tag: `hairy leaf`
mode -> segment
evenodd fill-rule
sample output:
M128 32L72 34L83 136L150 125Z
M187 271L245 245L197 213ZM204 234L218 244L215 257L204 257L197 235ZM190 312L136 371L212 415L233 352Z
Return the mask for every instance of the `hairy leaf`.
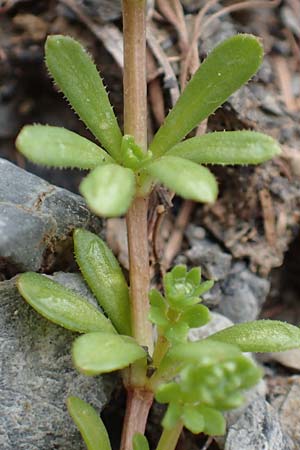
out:
M133 450L150 450L150 448L146 437L140 433L135 433L133 439Z
M75 366L78 370L80 372L86 375L95 375L110 372L124 368L136 361L146 356L145 351L134 340L134 339L127 336L121 336L116 334L98 333L96 332L83 335L76 339L73 345L72 353Z
M129 291L127 283L117 260L105 242L96 235L84 229L77 229L74 233L74 247L76 260L85 279L100 304L120 334L131 335L130 316Z
M281 152L280 148L276 140L264 134L252 131L240 131L218 132L211 133L185 140L184 142L178 144L167 152L166 154L188 159L196 163L207 164L234 165L237 164L258 164L266 161L277 155Z
M262 61L263 53L262 47L258 39L250 35L244 34L234 36L226 40L220 44L211 52L190 81L174 107L168 115L164 123L160 128L154 137L150 149L156 156L160 156L180 141L195 127L204 119L212 113L233 93L251 78L257 71Z
M68 411L79 430L86 445L88 450L111 450L111 447L109 437L105 427L99 415L91 405L76 397L69 397L67 400Z
M92 169L99 165L109 162L113 162L112 158L101 148L87 139L82 137L75 133L61 127L48 126L42 125L35 125L31 126L24 126L17 138L16 145L19 151L31 161L37 164L53 167L65 167L85 169Z
M106 164L106 165L96 167L82 182L80 186L80 192L85 198L90 209L98 215L106 217L112 217L119 216L127 212L133 198L135 191L135 176L132 170L115 164Z
M17 286L19 291L24 298L36 311L49 320L65 328L82 333L86 333L96 331L102 331L108 333L117 333L109 320L94 306L89 303L85 298L40 274L28 272L23 274L18 277Z
M184 198L206 203L212 203L216 200L218 189L216 180L213 174L206 168L185 159L173 156L166 156L158 159L148 165L146 169L150 175Z
M115 116L106 91L97 69L92 60L81 44L70 37L59 35L54 35L47 38L45 49L46 55L46 64L53 78L63 92L74 109L86 125L102 144L117 161L120 156L120 148L122 135Z
M238 324L218 332L210 336L204 341L209 342L214 340L238 346L243 352L277 352L300 347L300 329L297 327L284 322L272 320L260 320L251 322Z

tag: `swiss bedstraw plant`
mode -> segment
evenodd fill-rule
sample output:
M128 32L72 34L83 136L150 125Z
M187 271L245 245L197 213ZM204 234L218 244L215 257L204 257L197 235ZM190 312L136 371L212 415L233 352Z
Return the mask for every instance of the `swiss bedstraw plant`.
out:
M174 450L183 426L195 433L203 432L209 435L222 435L225 431L224 411L240 406L243 402L243 392L259 380L262 371L243 352L280 351L300 346L300 329L289 324L273 321L259 321L235 325L198 342L188 342L189 329L203 326L211 320L209 310L201 302L201 296L212 287L213 281L202 281L199 267L188 271L185 266L175 266L163 279L163 292L154 289L149 292L149 266L147 234L147 203L150 192L157 183L161 183L182 197L205 203L214 203L218 192L217 180L206 165L259 164L281 153L278 144L271 137L252 131L216 132L183 140L200 122L212 113L234 92L254 75L262 62L263 50L259 39L250 35L236 35L219 44L207 57L194 75L148 146L147 141L147 124L145 58L145 0L123 0L124 51L124 136L120 129L103 83L91 58L79 43L67 36L49 36L46 43L46 64L53 79L78 115L102 146L63 128L43 125L24 126L17 139L17 149L33 162L54 167L74 167L91 170L79 187L92 211L101 216L110 217L126 214L130 265L130 288L115 257L104 241L89 231L78 229L74 232L75 256L82 274L102 309L94 307L85 298L42 275L31 273L22 274L18 279L18 289L27 302L39 313L56 324L82 334L74 342L72 353L74 364L80 373L92 376L121 369L128 396L121 446L122 450L146 450L150 447L143 433L153 398L168 405L162 422L163 430L157 450ZM89 450L110 450L110 440L98 413L81 399L70 396L67 401L69 411Z

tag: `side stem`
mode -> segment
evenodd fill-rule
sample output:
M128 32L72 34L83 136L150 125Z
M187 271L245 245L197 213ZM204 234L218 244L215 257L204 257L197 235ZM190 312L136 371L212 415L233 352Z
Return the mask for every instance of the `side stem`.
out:
M175 450L177 443L181 433L183 427L183 423L179 420L176 425L172 429L168 430L169 429L164 429L160 439L157 447L156 450Z

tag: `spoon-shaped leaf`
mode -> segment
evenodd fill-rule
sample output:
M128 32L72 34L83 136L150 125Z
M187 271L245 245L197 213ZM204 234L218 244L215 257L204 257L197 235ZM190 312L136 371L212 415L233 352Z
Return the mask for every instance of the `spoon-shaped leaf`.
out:
M117 160L120 153L121 139L122 135L115 116L106 91L96 67L91 58L82 46L76 41L70 37L59 35L54 35L47 38L45 49L46 55L46 63L51 75L74 109L86 125L113 157Z
M248 164L258 164L268 160L276 155L280 154L280 148L276 140L264 134L246 130L244 131L217 132L206 134L201 136L188 139L178 144L167 152L167 154L189 159L194 162L204 164L219 164L223 165Z
M116 334L98 333L90 333L79 337L74 341L72 352L74 364L78 371L86 375L95 375L110 372L124 368L128 366L137 360L146 356L146 352L134 340L134 339L127 336L121 336Z
M115 164L107 164L105 165L96 167L82 182L80 186L80 192L85 198L90 209L100 216L109 217L119 216L127 212L135 192L135 176L133 171L131 170Z
M67 167L85 169L92 169L99 165L109 162L113 162L113 160L105 151L95 144L87 139L82 137L75 133L61 127L37 125L25 126L21 131L17 138L16 145L19 151L31 161L35 163L53 167Z
M131 335L130 316L129 293L128 286L122 271L117 260L104 241L94 234L84 229L77 229L74 233L74 249L77 262L84 277L90 288L96 297L99 303L115 326L119 333Z
M242 351L249 352L278 352L300 347L300 329L297 327L284 322L272 320L261 320L251 322L238 324L218 332L208 337L206 342L214 340L238 346Z
M213 174L206 168L185 159L173 156L166 156L160 158L149 164L146 168L147 172L154 178L159 181L182 197L193 200L208 203L212 203L216 200L218 189L216 180Z
M180 141L195 127L212 113L227 100L229 96L237 90L255 74L261 64L263 55L263 49L258 39L250 35L244 34L234 36L226 40L217 46L207 57L190 81L174 107L168 115L164 123L160 128L154 137L150 149L156 156L160 156Z
M99 415L91 405L76 397L69 397L67 400L68 411L79 430L86 445L88 450L111 450L111 447L109 437L105 427Z
M65 328L82 333L86 333L94 331L102 331L108 333L117 333L111 323L96 307L92 305L83 297L40 274L28 272L23 274L18 277L17 286L19 291L24 298L36 311L49 320Z

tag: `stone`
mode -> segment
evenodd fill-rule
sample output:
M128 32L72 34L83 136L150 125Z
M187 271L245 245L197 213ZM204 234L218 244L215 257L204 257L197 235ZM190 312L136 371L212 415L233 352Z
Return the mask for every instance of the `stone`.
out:
M77 335L50 322L37 314L19 295L14 279L0 283L0 358L2 362L0 369L0 393L1 403L0 426L0 450L51 450L55 449L74 450L82 450L86 449L80 435L67 412L65 402L69 395L78 396L90 403L100 412L109 399L119 377L113 375L86 377L77 373L73 368L70 353L72 342ZM60 274L55 274L54 279L84 295L91 301L96 302L79 274Z
M231 267L232 258L230 254L223 251L221 247L206 237L203 228L193 226L188 228L186 235L191 246L191 247L185 254L192 265L200 265L205 277L217 281L226 278L230 271Z
M72 259L73 248L72 239L72 231L77 227L83 227L100 234L102 227L102 221L91 214L82 198L64 189L52 185L33 174L27 172L4 159L0 159L0 271L9 270L13 274L27 270L34 271L50 271L57 263L62 265L64 259Z
M189 331L189 341L195 341L203 339L217 332L229 327L233 325L233 322L229 319L221 314L215 312L211 312L211 319L209 323L203 326L198 328L194 328Z
M296 375L291 377L276 377L272 386L270 386L271 390L270 395L270 402L275 409L277 410L283 429L292 440L294 445L293 450L298 450L300 447L300 424L299 420L300 398L300 375Z
M264 398L258 397L247 407L236 422L229 428L225 443L224 450L294 450L293 444L283 431L277 413L274 409Z
M300 348L295 348L297 349L293 349L282 352L274 353L269 353L267 356L269 360L272 360L277 362L286 367L299 371L300 369Z
M236 323L240 323L250 321L257 319L267 295L269 291L270 285L269 281L253 273L242 263L236 263L232 268L231 273L221 285L222 295L221 300L216 310Z

